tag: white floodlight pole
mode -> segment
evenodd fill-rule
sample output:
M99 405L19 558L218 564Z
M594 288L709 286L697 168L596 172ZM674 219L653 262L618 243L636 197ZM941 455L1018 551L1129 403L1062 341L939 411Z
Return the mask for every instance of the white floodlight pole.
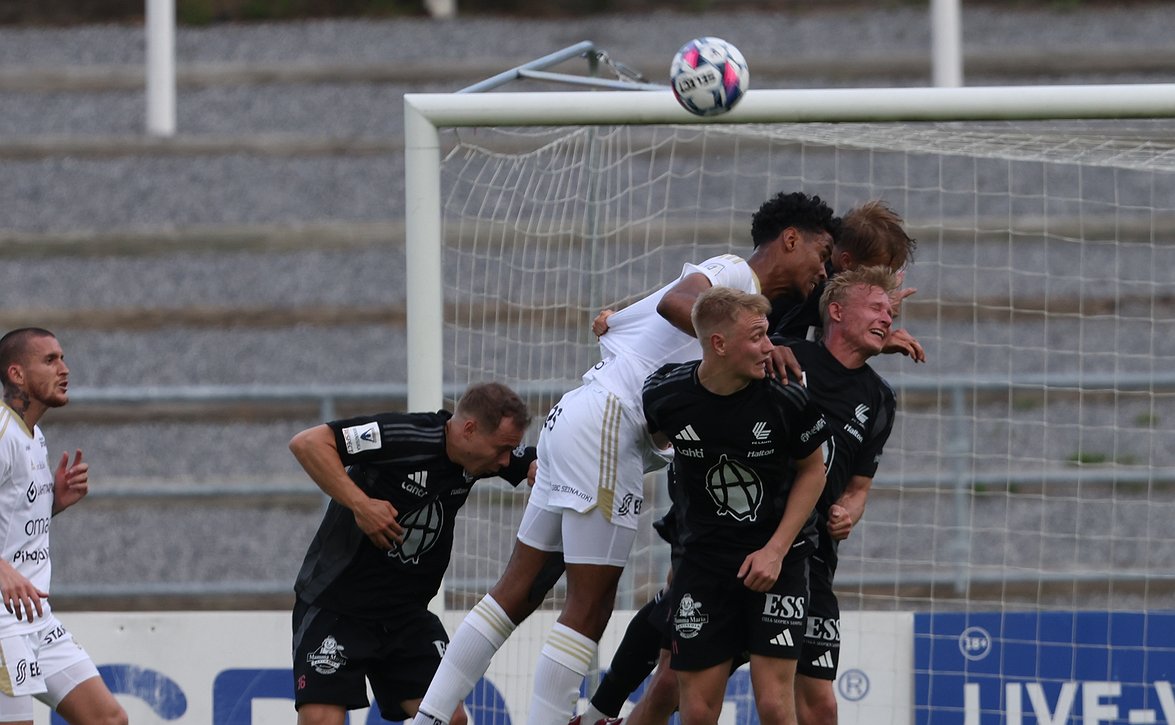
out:
M457 10L457 5L456 0L425 0L425 7L431 18L439 19L450 19L456 16Z
M932 83L937 87L959 87L963 85L963 61L960 0L931 0Z
M176 131L175 26L175 0L146 0L146 65L147 133L157 136L173 136Z

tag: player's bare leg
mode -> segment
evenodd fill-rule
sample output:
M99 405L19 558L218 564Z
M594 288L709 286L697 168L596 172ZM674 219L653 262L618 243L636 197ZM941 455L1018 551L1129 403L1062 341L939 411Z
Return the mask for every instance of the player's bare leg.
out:
M678 707L680 696L677 675L670 668L670 650L662 649L657 667L641 697L624 721L625 725L666 725L673 713Z
M566 567L567 591L566 602L558 622L597 642L604 632L613 610L619 581L624 568L612 566L568 563Z
M302 705L298 710L297 725L342 725L346 720L346 708L339 705L308 703Z
M727 661L700 671L676 671L680 694L680 703L679 712L683 725L716 725L722 708L731 662Z
M762 725L796 725L795 686L796 660L752 655L750 672L756 707Z
M806 676L797 672L795 684L797 722L801 725L836 725L838 713L833 681Z
M516 539L513 550L503 574L490 590L489 594L505 612L516 626L520 624L538 608L550 587L549 585L541 592L536 592L536 583L548 579L545 575L554 560L561 555L556 552L547 552L532 547Z
M56 712L71 725L128 725L128 716L100 677L92 677L81 682L68 693L57 706Z

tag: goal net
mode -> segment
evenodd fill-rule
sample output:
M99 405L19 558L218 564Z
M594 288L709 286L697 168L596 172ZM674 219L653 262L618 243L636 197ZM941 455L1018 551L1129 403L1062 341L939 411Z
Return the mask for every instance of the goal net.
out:
M873 363L897 392L899 413L862 522L842 546L835 587L841 600L843 643L838 691L844 722L1169 722L1175 718L1175 445L1175 122L1164 119L1106 120L1050 117L1044 106L1037 120L974 120L620 125L469 125L438 131L439 195L425 213L437 216L442 289L408 301L437 315L440 357L417 359L417 378L440 379L450 406L455 393L474 380L499 379L524 393L536 416L532 441L548 408L600 358L589 324L598 310L627 304L678 276L683 263L722 253L750 254L750 217L764 200L782 190L818 194L840 213L868 199L884 199L903 215L918 247L905 284L918 290L903 305L898 322L925 346L927 364L889 355ZM526 496L490 483L464 509L446 589L446 609L464 613L503 571ZM663 477L651 475L639 538L623 581L612 630L659 589L667 572L668 549L647 526L668 507ZM753 722L753 708L738 706L726 717ZM559 608L563 590L556 588L546 606Z

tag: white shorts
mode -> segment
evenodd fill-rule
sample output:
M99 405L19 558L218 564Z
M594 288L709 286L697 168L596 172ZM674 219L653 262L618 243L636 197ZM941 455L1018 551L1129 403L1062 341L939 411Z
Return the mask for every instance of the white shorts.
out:
M59 620L50 613L42 627L33 633L0 639L0 722L17 722L33 719L33 697L54 709L78 684L99 674L90 657Z
M538 470L531 498L546 510L568 509L582 514L598 508L604 519L616 525L635 530L644 502L643 492L644 474L650 463L653 447L640 406L627 405L600 385L588 383L565 394L554 407L544 423L537 446Z
M543 551L563 551L565 563L608 565L624 568L636 536L636 530L620 526L606 520L595 511L581 513L567 509L551 509L545 508L531 495L516 537L524 544Z

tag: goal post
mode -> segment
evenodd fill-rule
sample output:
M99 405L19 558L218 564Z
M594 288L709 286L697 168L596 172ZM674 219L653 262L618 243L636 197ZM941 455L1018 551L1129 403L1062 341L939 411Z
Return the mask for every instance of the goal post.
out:
M409 410L437 409L443 401L440 292L442 288L440 182L441 151L438 128L642 124L723 124L843 122L1162 118L1175 116L1175 83L1122 85L792 90L753 90L728 114L702 119L682 109L668 90L463 94L408 94L404 95L407 281L408 397Z
M898 393L898 415L862 521L842 547L836 585L846 630L838 689L843 723L975 723L1115 719L1141 723L1175 720L1175 646L1175 426L1175 84L753 91L731 113L703 120L683 110L668 90L405 95L408 408L442 408L472 381L496 378L519 390L539 417L599 358L589 323L598 309L627 304L677 276L683 263L723 253L748 254L751 213L776 191L816 192L841 214L858 203L881 197L902 214L919 245L905 282L919 291L903 303L899 321L926 346L926 365L888 355L872 363ZM525 496L488 484L475 490L462 514L446 591L448 613L465 611L490 587L505 565ZM638 608L663 582L669 552L647 525L666 505L663 479L650 477L636 546L620 590L619 610Z

